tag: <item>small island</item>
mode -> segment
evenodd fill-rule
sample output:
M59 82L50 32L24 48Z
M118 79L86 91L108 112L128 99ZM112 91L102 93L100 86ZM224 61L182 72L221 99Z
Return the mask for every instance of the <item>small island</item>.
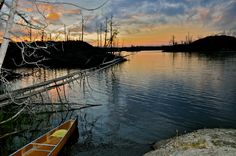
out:
M207 53L212 52L223 52L236 51L236 38L232 36L220 35L217 35L213 36L208 36L197 40L188 44L176 44L169 46L164 46L162 47L164 51L169 52L203 52Z
M111 49L107 48L104 50L103 48L95 47L83 41L61 41L55 42L57 41L39 42L35 42L11 43L9 47L8 52L4 61L4 67L7 68L28 67L34 67L35 65L54 68L81 68L81 69L94 67L99 66L106 62L111 62L115 59L120 59L120 62L125 61L125 58L114 54Z

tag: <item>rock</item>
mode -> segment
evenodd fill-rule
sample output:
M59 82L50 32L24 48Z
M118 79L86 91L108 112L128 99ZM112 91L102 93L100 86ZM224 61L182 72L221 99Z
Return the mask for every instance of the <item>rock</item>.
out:
M204 129L194 132L190 133L170 139L164 141L158 142L153 146L155 150L147 153L143 156L198 156L223 156L221 155L228 156L235 156L236 154L236 129Z

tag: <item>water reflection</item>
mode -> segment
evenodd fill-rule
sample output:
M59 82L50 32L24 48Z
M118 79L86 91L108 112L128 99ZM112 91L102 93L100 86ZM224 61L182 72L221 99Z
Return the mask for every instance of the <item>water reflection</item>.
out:
M109 155L141 155L150 149L150 144L155 141L171 137L176 135L176 131L183 133L195 130L201 128L236 128L236 87L234 81L236 74L236 56L225 57L220 59L216 59L201 55L185 53L162 53L158 52L144 52L129 56L130 61L124 63L98 73L93 74L86 79L67 85L65 89L66 101L73 103L83 103L102 104L102 106L74 112L74 115L81 115L79 127L81 137L78 144L73 146L72 155ZM73 72L68 70L48 71L46 70L36 82ZM59 101L57 90L54 90L49 93L51 101ZM15 82L16 88L32 82L31 78L26 78L24 82ZM65 117L63 113L61 116L53 117L56 122L58 117ZM59 95L63 95L62 91Z
M2 156L7 155L17 150L31 141L35 139L44 134L55 127L56 126L64 122L69 119L74 118L75 118L75 113L73 112L62 112L64 113L45 114L41 114L23 113L17 120L13 120L3 125L0 125L0 130L1 128L0 134L1 138L0 139L0 152Z
M100 155L106 155L108 151L114 153L121 150L122 145L128 143L129 149L126 153L133 153L137 146L148 151L148 145L154 141L170 137L176 135L176 129L179 133L183 133L201 128L212 128L216 127L235 128L236 119L235 114L236 109L235 102L235 98L236 91L234 85L236 58L228 58L211 60L207 57L192 55L181 53L150 53L146 52L131 56L129 62L123 64L116 68L115 73L107 72L103 76L99 75L93 78L93 86L98 87L104 94L98 94L97 99L104 102L103 108L99 108L86 111L90 116L102 116L102 121L95 126L94 133L98 138L92 142L99 142L99 137L107 142L112 141L116 148L111 150L101 150ZM90 150L79 154L86 155L92 154ZM106 88L99 88L103 82ZM140 153L144 152L139 149Z

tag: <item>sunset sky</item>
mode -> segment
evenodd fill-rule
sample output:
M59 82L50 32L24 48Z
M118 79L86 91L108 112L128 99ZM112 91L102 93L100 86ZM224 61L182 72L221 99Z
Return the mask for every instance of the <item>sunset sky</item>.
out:
M131 46L129 45L159 45L168 44L174 34L176 41L180 42L185 40L188 34L195 39L209 35L225 32L235 35L236 29L236 0L110 0L102 7L94 11L89 11L70 5L64 5L43 3L37 3L38 8L42 11L46 19L48 25L46 30L56 33L64 31L64 24L75 40L78 39L81 32L81 19L83 14L86 23L84 40L96 45L97 33L97 25L104 24L106 17L110 18L112 14L115 27L119 30L118 41L119 39L119 45ZM27 17L31 19L31 21L40 21L45 20L43 16L37 13L37 7L31 4L33 0L20 0L18 10L22 12L26 12ZM64 2L69 2L86 8L95 8L107 1L105 0L64 0ZM14 31L18 34L27 38L28 34L28 30L15 27ZM48 1L51 2L63 2L62 0ZM2 10L7 12L6 7ZM4 24L1 24L1 31Z

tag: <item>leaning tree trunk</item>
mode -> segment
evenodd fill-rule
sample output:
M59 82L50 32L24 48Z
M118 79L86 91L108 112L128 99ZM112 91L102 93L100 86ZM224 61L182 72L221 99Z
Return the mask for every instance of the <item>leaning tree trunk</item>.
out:
M10 10L8 20L7 20L5 29L3 37L3 41L1 45L0 52L0 73L1 75L1 71L3 63L8 47L10 40L10 32L14 23L14 17L16 10L18 0L12 0L12 4ZM1 0L0 1L1 3Z
M0 11L4 3L4 0L0 0Z

